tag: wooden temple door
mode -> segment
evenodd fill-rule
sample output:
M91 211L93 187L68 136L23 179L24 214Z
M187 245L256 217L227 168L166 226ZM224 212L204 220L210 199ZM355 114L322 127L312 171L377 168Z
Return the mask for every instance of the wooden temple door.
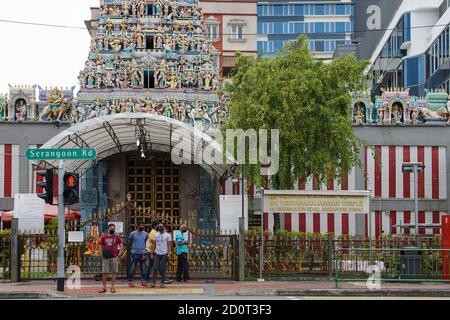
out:
M136 201L137 207L151 209L151 214L153 217L162 215L174 217L180 217L180 167L173 164L169 156L157 156L156 158L148 159L144 159L136 155L127 157L127 193L131 194L132 201ZM146 229L151 227L152 217L138 210L132 210L129 222L131 228L135 228L137 223L141 221L145 223Z

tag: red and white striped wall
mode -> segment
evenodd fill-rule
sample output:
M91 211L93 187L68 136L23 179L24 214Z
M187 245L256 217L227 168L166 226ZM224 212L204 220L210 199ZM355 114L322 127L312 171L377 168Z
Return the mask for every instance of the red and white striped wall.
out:
M7 198L14 197L14 194L19 192L19 174L20 170L19 166L20 160L19 145L5 144L0 144L0 198Z
M409 173L402 173L402 162L423 162L426 170L418 175L418 197L424 199L446 199L447 187L446 158L446 148L436 146L432 147L416 146L375 146L365 150L365 168L368 179L368 188L371 192L373 197L390 198L410 199L414 197L414 185L413 174Z
M414 199L414 186L413 175L408 173L402 173L402 163L419 161L425 163L425 171L418 176L418 194L421 199L439 200L446 199L447 190L446 153L446 148L437 146L376 146L364 149L364 159L363 166L367 177L365 188L371 191L372 197L388 199ZM285 230L320 233L331 232L337 235L356 235L356 214L317 212L305 212L303 213L280 213L280 228ZM375 236L383 234L408 234L409 230L395 226L414 222L414 212L408 212L392 211L388 212L372 211L370 224L368 220L369 216L365 215L365 234ZM347 177L343 177L340 183L336 180L324 184L318 189L325 190L355 190L355 169L353 169ZM419 212L419 223L439 223L442 212L435 211L433 212ZM233 185L229 178L224 184L225 194L240 194L239 185ZM264 228L273 232L274 220L274 215L264 213ZM295 187L301 190L314 190L314 180L310 179L306 182ZM439 233L439 229L419 228L419 234L428 234Z

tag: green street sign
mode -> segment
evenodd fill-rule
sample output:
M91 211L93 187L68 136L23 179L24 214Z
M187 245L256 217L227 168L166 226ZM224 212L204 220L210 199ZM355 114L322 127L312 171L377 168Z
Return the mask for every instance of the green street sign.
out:
M79 149L26 149L26 159L29 160L89 160L96 159L97 155L97 151L92 148L83 148Z

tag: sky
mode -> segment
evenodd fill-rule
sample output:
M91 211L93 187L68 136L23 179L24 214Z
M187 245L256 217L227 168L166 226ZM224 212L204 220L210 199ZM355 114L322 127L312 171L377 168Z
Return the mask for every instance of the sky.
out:
M90 41L88 30L78 29L71 29L25 25L6 23L0 21L0 93L8 93L8 84L19 84L30 85L37 84L43 87L57 86L70 87L78 84L78 75L88 57ZM10 0L1 2L0 11L0 20L10 20L81 27L85 27L84 20L90 20L90 7L96 7L100 4L98 0Z

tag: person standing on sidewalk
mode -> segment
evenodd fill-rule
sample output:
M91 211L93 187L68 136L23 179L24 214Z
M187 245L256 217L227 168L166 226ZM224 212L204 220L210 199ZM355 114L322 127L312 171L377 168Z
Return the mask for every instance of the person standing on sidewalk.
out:
M165 276L167 261L168 257L170 257L171 247L171 236L166 232L163 224L159 224L157 230L157 234L153 237L152 241L155 249L155 256L153 264L154 264L153 269L153 282L151 286L152 288L156 286L157 274L159 271L161 278L161 288L165 288Z
M119 235L115 233L115 224L108 224L108 233L103 234L100 239L100 248L102 260L102 278L103 286L99 293L104 293L107 291L106 284L108 275L111 274L111 293L116 293L115 284L116 280L116 276L118 272L118 257L122 254L123 243L122 239Z
M137 226L137 230L130 233L129 238L131 250L131 264L129 273L128 278L128 283L129 287L134 287L133 280L134 275L137 264L141 265L140 266L141 276L141 283L143 287L147 287L146 262L147 253L146 252L146 243L148 238L148 234L144 230L145 226L144 226L143 222L138 222Z
M154 261L155 249L152 241L155 235L158 233L157 228L159 223L155 221L153 221L151 227L152 229L149 234L146 246L147 250L148 260L147 277L146 281L149 282L149 279L152 275L153 265Z
M177 232L175 236L176 249L176 253L178 258L177 263L177 272L176 277L178 283L182 281L186 282L190 282L189 275L188 249L189 241L185 239L185 235L187 231L187 225L180 225L180 232Z

